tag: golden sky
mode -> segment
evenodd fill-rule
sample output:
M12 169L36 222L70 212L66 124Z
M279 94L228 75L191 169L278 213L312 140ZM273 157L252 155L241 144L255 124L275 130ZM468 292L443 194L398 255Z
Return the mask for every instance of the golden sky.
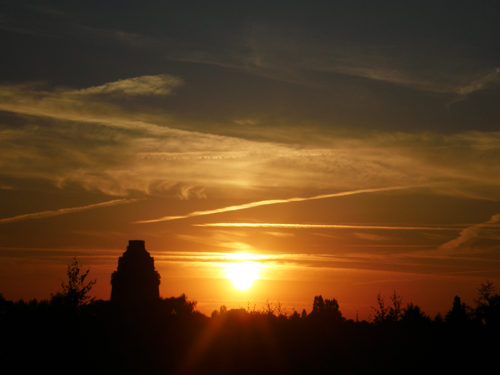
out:
M98 281L94 289L97 298L110 298L110 276L130 239L144 239L161 275L160 294L165 297L185 293L207 314L220 306L262 308L267 300L281 303L290 310L310 309L315 295L337 299L344 316L367 318L379 292L388 298L393 290L431 315L450 309L455 294L471 305L478 285L488 279L500 285L500 59L498 45L500 6L495 3L391 2L380 4L366 1L258 2L132 2L108 3L39 1L9 2L0 3L1 57L0 67L0 292L8 299L48 298L59 289L67 265L75 255ZM260 278L246 291L237 290L226 277L229 265L244 261L258 262Z

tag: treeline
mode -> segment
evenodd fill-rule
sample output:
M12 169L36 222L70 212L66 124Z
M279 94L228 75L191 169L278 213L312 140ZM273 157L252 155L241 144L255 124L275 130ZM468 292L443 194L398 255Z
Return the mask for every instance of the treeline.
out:
M83 273L76 260L68 269L68 282L62 283L62 290L46 301L8 301L0 295L0 361L3 374L45 372L70 374L91 372L124 374L133 373L150 374L346 374L466 372L498 371L498 354L500 350L500 295L495 292L494 285L488 280L479 287L475 307L467 306L457 296L445 316L428 317L418 306L409 303L404 306L401 298L395 291L387 303L379 294L370 322L344 319L336 299L325 299L321 296L314 297L311 311L289 312L279 303L268 302L264 308L251 307L229 310L223 306L208 317L196 311L196 303L185 296L166 298L140 305L115 306L109 301L91 299L89 293L94 281L87 281L88 271Z

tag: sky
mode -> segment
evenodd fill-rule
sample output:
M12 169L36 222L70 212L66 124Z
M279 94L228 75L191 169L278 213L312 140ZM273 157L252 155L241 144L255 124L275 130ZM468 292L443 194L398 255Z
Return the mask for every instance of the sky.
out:
M45 299L60 290L67 266L76 257L97 281L92 291L97 298L110 299L110 278L129 240L143 239L161 275L160 293L164 298L185 293L205 315L221 306L263 309L267 301L284 306L288 312L310 310L315 295L337 299L345 317L368 319L380 293L388 301L393 291L431 316L450 310L455 294L473 307L478 285L488 279L500 287L500 5L495 1L128 1L0 1L0 291L6 299ZM232 265L247 261L259 266L259 279L246 291L237 290L226 276Z

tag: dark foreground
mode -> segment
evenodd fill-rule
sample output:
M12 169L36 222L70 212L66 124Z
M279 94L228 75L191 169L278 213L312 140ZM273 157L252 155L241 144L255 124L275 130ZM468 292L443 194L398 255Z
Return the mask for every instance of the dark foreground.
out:
M2 374L24 373L81 374L87 373L132 374L361 374L402 373L406 374L467 372L476 373L499 373L498 356L500 352L499 327L472 320L432 320L422 314L403 314L397 320L384 315L373 323L347 321L339 314L333 315L321 310L308 314L287 316L267 311L230 310L209 318L194 311L194 304L182 297L162 300L160 304L126 310L113 308L108 301L99 301L74 309L45 302L13 303L2 298L0 302L0 357Z

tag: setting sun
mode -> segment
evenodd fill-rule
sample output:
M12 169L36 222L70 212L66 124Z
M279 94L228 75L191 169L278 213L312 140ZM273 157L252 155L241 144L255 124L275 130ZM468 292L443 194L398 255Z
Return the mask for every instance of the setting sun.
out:
M250 288L253 284L255 280L259 279L262 266L258 262L245 261L247 262L235 263L228 263L226 266L226 277L231 280L234 286L238 289L242 290L246 290Z

